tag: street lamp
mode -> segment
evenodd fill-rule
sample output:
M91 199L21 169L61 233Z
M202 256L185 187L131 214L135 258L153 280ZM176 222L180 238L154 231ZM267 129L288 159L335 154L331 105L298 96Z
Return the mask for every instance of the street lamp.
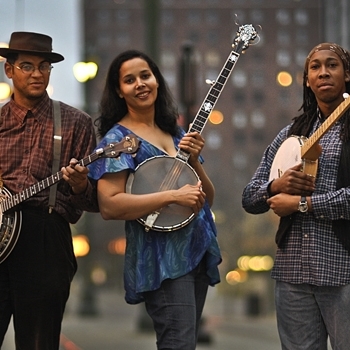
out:
M97 74L98 68L97 64L93 62L77 62L73 67L73 72L75 77L79 82L84 83L91 79L95 78L96 74Z
M0 76L0 103L2 103L4 102L10 97L11 93L11 88L9 84L1 81L2 79L3 81L4 77L3 69L1 69ZM8 44L4 42L0 42L0 47L3 47L8 48ZM0 56L0 63L4 62L6 60L4 57Z
M10 85L4 82L0 82L0 103L2 103L4 102L10 97L11 93L11 89Z
M94 262L93 253L93 249L90 249L87 253L80 261L80 266L83 278L83 282L81 294L80 307L78 311L80 315L87 316L95 316L97 312L95 290L95 286L92 280L92 273ZM84 109L89 115L90 111L89 104L87 96L88 92L87 85L89 81L95 78L98 68L97 64L93 62L77 62L73 67L73 73L78 82L84 83ZM92 213L84 212L83 216L76 225L77 230L78 229L93 241L94 232L91 232L91 226Z

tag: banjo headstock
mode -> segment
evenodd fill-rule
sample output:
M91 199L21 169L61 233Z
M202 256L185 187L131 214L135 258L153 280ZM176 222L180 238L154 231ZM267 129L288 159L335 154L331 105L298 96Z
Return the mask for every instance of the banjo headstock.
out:
M237 53L242 53L242 51L246 50L254 40L258 37L258 33L254 27L250 24L245 24L247 25L240 25L237 31L237 34L232 45Z

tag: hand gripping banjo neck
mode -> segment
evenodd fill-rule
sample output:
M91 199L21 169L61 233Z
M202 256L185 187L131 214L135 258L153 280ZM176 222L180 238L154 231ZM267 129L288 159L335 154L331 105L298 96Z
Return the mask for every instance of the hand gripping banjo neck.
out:
M175 157L162 156L154 157L146 160L137 167L134 174L129 179L129 186L131 193L140 194L163 191L180 187L186 184L196 184L199 179L196 173L188 163L190 154L179 149ZM207 81L211 86L190 127L189 132L197 132L201 134L218 99L230 75L242 52L248 48L251 42L255 40L258 36L254 26L250 25L243 25L238 28L237 34L232 45L233 49L230 53L219 75L215 81ZM194 218L194 214L191 208L181 207L177 205L171 205L160 209L137 220L144 226L146 231L152 230L159 231L173 231L185 226ZM158 172L165 176L159 181L160 185L154 184L155 180L154 168ZM152 180L153 192L150 187L146 188L145 183L149 184L148 175ZM152 162L152 166L147 164Z
M31 186L19 193L13 194L3 186L3 182L0 175L0 263L2 263L9 255L15 246L20 234L22 219L22 214L20 210L15 210L17 205L42 191L47 188L59 182L63 177L62 171L60 171ZM121 153L135 154L139 148L140 142L135 135L129 134L123 138L119 143L111 143L103 148L99 148L92 154L80 160L77 164L84 166L86 166L100 158L118 158Z

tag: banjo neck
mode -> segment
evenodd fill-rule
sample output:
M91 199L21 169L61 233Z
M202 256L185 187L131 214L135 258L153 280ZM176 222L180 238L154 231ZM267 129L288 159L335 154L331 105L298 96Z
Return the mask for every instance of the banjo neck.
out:
M209 118L210 114L214 108L219 97L224 87L243 50L248 49L250 41L254 40L257 36L255 29L252 25L241 25L238 30L238 35L232 45L236 49L231 51L219 75L215 81L206 80L211 86L191 125L189 131L190 132L197 132L201 134ZM180 149L174 157L187 162L190 156L191 155Z
M106 147L97 149L94 153L80 160L76 165L86 166L100 158L115 158L119 157L121 153L128 153L133 154L137 152L140 142L135 135L130 134L117 143L109 143ZM59 182L63 177L62 171L60 171L32 185L21 192L8 196L2 197L0 203L1 213L5 212L49 187ZM1 193L1 185L0 187L0 195Z
M319 152L315 146L318 146L318 142L322 137L340 118L346 111L350 106L350 100L349 95L345 94L344 95L345 100L340 104L338 106L332 113L323 123L305 142L301 147L301 158L304 159L316 160L319 156Z

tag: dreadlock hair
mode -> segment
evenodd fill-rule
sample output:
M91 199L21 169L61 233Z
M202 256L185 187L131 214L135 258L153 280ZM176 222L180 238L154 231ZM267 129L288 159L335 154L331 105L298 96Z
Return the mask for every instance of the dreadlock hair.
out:
M311 89L311 88L307 86L307 69L306 66L304 70L303 81L303 103L299 110L304 112L302 114L293 118L293 124L289 132L289 135L299 135L308 136L311 131L312 127L318 116L317 105L317 101L315 95ZM350 112L348 109L340 119L342 123L342 129L340 137L343 141L350 141ZM344 53L343 57L341 57L344 66L344 70L349 70L350 62L350 55L348 51L342 49ZM346 92L350 94L350 82L345 82ZM309 55L308 59L315 50L314 48ZM337 46L338 50L341 47Z
M173 97L167 84L157 65L149 56L142 52L135 50L128 50L119 54L112 62L109 68L101 100L100 107L101 115L94 121L97 128L98 135L102 137L117 123L127 114L128 109L124 98L120 97L117 92L120 87L119 79L120 77L120 68L123 63L134 58L140 58L147 62L158 83L158 94L155 103L155 122L161 130L169 133L173 136L177 135L180 129L177 124L178 112Z

